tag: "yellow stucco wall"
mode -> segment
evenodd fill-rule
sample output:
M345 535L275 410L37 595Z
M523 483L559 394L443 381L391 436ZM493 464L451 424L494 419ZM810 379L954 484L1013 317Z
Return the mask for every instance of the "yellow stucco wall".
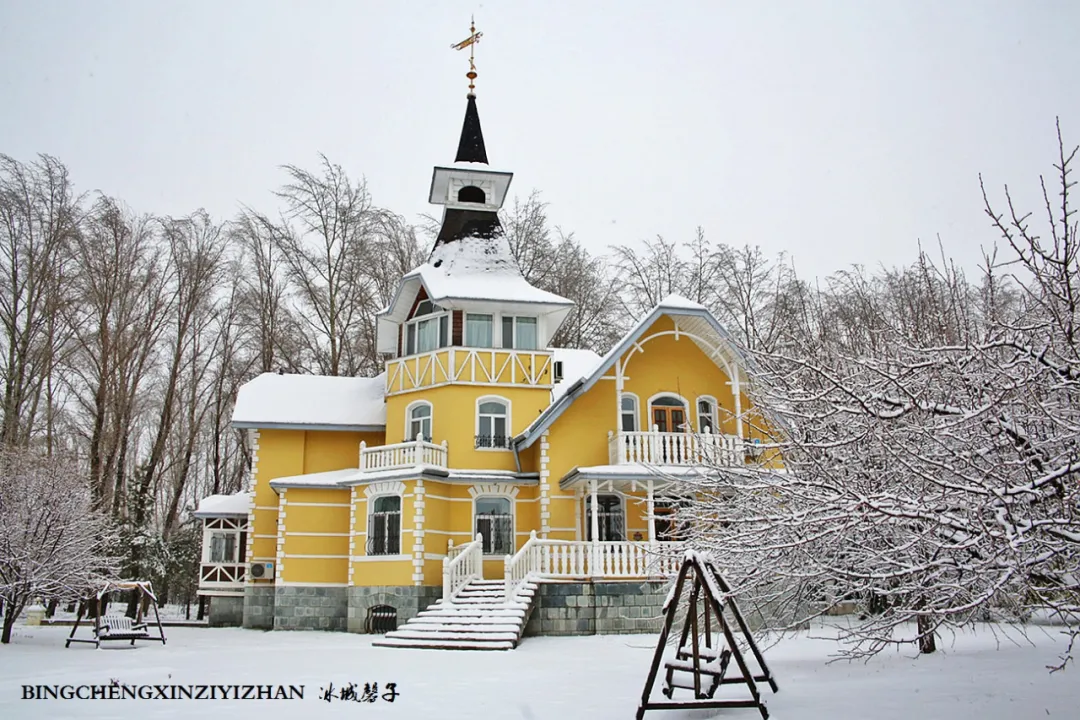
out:
M460 468L516 471L516 467L512 451L500 449L475 449L477 402L482 397L500 397L510 402L510 436L515 435L523 431L549 403L550 393L547 389L534 388L448 385L427 390L391 396L387 400L387 417L386 444L405 442L407 408L416 401L426 401L432 404L432 436L435 443L447 442L450 467Z

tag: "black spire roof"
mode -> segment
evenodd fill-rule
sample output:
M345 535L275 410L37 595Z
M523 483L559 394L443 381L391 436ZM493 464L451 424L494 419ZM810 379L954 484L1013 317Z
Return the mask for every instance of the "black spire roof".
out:
M487 164L488 161L476 104L475 95L469 93L468 102L455 162L477 162Z

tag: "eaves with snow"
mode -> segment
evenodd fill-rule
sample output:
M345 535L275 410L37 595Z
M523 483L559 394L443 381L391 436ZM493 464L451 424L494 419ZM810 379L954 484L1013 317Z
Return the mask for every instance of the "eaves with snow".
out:
M231 423L237 428L369 431L384 431L386 422L385 389L385 372L373 378L264 373L239 387Z

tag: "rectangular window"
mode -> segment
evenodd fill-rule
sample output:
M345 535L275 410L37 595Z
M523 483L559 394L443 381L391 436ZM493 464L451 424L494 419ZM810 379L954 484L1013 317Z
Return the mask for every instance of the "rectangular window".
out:
M465 345L468 347L474 347L489 348L493 347L493 315L467 314L465 324Z
M395 555L400 554L400 535L401 501L400 497L394 496L375 497L371 502L371 511L368 518L368 530L367 555Z
M408 324L406 327L406 335L407 339L406 344L406 355L411 355L415 354L416 340L416 328L415 324Z
M233 563L237 562L236 554L237 542L236 533L226 532L216 532L211 534L210 562L215 563Z
M599 533L599 541L625 541L625 517L621 500L618 495L597 495L598 510L597 515L597 522ZM586 495L585 514L586 539L592 541L592 516L591 495Z
M416 322L417 336L417 352L422 353L434 350L439 347L439 326L437 317Z
M507 348L530 350L538 349L538 332L537 317L523 317L503 316L502 321L502 347Z

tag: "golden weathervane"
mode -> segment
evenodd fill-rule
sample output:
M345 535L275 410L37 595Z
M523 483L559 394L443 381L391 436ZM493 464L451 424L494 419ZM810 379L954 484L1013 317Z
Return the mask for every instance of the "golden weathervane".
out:
M477 76L475 68L474 57L475 44L482 38L482 32L476 32L474 17L472 18L470 28L470 36L466 39L456 44L452 45L450 49L461 50L467 47L471 49L469 59L470 65L470 69L467 75L469 82L469 95L474 94L474 81Z

